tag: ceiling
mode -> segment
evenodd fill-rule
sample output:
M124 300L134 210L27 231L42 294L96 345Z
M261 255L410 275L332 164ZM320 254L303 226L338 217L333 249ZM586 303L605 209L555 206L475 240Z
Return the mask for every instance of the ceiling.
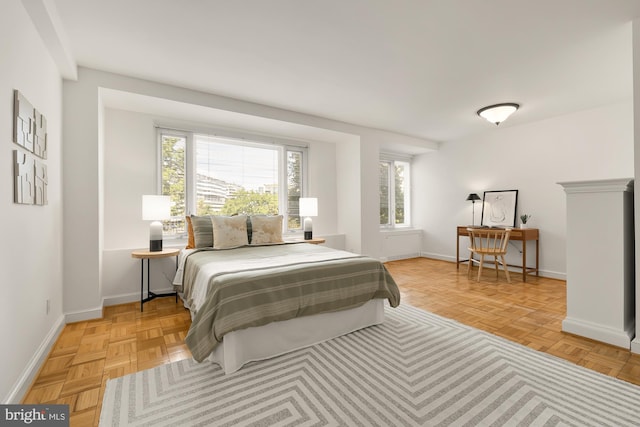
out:
M495 126L475 116L478 108L500 102L516 102L522 106L501 128L632 99L632 67L631 20L640 17L640 0L339 0L233 0L53 0L72 58L78 65L113 72L431 140L448 141L481 132L494 131Z

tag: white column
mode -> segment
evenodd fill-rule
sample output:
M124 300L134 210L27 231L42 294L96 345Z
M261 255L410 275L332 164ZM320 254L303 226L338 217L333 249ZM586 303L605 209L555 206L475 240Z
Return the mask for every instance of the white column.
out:
M633 223L633 179L628 178L595 181L561 182L567 195L567 315L561 324L564 331L629 349L630 343L635 334L634 273L635 269Z
M636 19L632 23L633 78L634 102L634 176L640 175L640 19ZM636 276L636 305L635 309L636 317L636 330L640 332L640 277ZM636 266L640 271L640 226L635 229L636 237ZM636 223L640 224L640 194L635 199L635 215ZM631 342L631 351L640 354L640 337L638 336Z

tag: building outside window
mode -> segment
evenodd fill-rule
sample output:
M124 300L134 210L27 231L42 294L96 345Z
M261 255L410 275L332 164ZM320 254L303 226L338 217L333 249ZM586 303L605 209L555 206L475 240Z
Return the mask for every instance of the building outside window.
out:
M410 218L410 159L400 159L392 155L384 154L380 158L379 169L380 214L380 223L381 227L391 228L396 227L406 227L411 225Z
M186 235L185 215L229 215L282 214L285 219L285 231L301 230L298 201L304 194L304 170L306 147L229 138L204 134L159 129L160 151L161 193L172 197L171 220L164 222L165 237L181 237Z

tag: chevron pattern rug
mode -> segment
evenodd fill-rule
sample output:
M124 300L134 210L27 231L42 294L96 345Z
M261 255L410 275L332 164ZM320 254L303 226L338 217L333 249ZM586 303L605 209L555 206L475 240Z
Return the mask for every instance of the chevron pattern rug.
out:
M101 426L379 426L636 426L640 425L640 388L421 310L402 304L398 309L387 308L385 323L266 361L252 363L227 377L217 365L185 360L111 380L107 383L100 421Z

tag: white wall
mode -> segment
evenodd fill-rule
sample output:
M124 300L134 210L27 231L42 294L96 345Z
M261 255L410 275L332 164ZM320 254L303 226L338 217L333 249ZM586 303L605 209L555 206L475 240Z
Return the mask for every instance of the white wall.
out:
M102 300L133 288L134 284L114 285L125 277L131 277L135 268L127 261L127 271L111 269L113 265L125 262L130 247L145 247L147 225L139 220L139 196L128 193L125 201L112 202L118 178L112 179L113 163L139 168L130 172L141 179L131 184L138 191L146 191L156 173L139 166L141 158L116 159L125 149L109 146L119 139L109 117L117 120L116 114L106 111L103 124L100 119L100 93L121 92L143 97L207 108L276 121L284 128L298 125L315 129L326 129L343 137L335 149L314 143L309 151L314 160L310 165L309 194L318 197L321 217L314 219L314 234L328 236L328 243L354 249L373 256L380 256L380 233L378 223L378 154L380 145L425 150L437 148L436 144L428 141L237 100L110 73L80 68L78 81L65 81L64 88L65 143L64 170L65 187L71 190L65 194L65 232L64 236L65 308L68 320L98 317ZM120 117L124 125L141 138L149 138L147 126L131 118ZM337 206L343 195L359 207L357 213ZM149 147L136 146L135 151L140 156L150 155ZM342 150L342 143L346 144L350 157L336 161ZM127 231L110 234L121 220ZM350 223L348 227L340 227L348 216ZM360 146L353 150L349 148L354 141ZM104 156L99 145L104 140ZM351 176L357 177L354 182L346 181ZM104 179L99 175L104 165ZM348 184L348 193L341 189ZM100 136L103 125L105 137Z
M477 193L482 197L484 191L519 189L518 213L532 213L531 227L540 228L540 261L541 275L565 279L566 267L566 202L564 192L556 182L616 178L633 177L633 108L630 102L606 106L516 127L497 127L483 134L443 144L439 151L417 157L413 166L413 216L416 226L424 230L423 252L427 256L455 261L455 226L471 224L471 203L464 201L469 193ZM482 204L476 204L476 225L480 222ZM512 261L517 263L517 247L510 246ZM533 263L533 251L527 253L529 262ZM525 105L517 114L527 114Z
M63 325L62 255L61 109L62 85L61 78L21 2L4 2L0 19L0 37L3 41L0 51L0 99L0 134L2 138L0 145L0 172L0 201L3 223L3 244L0 248L0 262L2 273L3 296L0 300L0 340L6 347L0 354L0 397L3 403L18 403L36 372L41 358L46 357L48 349ZM13 89L18 89L47 119L48 143L48 206L19 205L13 203L12 151L18 147L12 142L13 122ZM50 300L50 312L46 314L46 300Z
M140 261L131 258L130 251L148 246L148 222L141 219L141 194L155 194L157 190L157 139L155 125L168 119L143 113L107 108L104 115L104 206L103 210L104 234L102 281L102 295L108 305L138 298L140 283ZM336 144L310 141L309 145L308 174L310 195L319 198L319 216L314 219L314 233L318 236L329 236L327 244L342 241L329 238L337 233L336 170ZM161 292L171 289L172 273L175 269L175 262L172 258L152 261L150 286L152 290ZM184 247L187 242L166 240L164 246Z

